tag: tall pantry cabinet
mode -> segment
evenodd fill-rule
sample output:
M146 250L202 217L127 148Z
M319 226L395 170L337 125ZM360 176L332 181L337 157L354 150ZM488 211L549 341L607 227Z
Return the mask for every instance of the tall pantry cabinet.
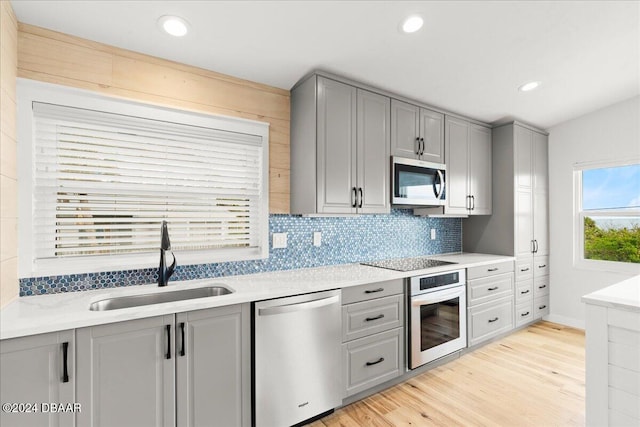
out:
M493 128L493 146L492 150L493 168L493 214L489 216L470 217L463 222L463 250L516 256L514 305L516 326L522 325L541 317L549 312L549 257L548 202L548 133L517 122Z

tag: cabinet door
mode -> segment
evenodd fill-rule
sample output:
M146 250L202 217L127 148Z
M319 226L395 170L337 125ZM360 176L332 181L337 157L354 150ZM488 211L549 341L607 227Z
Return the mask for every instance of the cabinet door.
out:
M476 215L490 215L492 212L492 152L491 129L471 124L469 134L469 193L472 197L472 209L469 214Z
M532 132L533 171L533 184L536 191L548 191L548 136L536 132Z
M419 117L420 108L414 105L393 99L391 101L391 155L415 159L419 158L418 153L418 146L420 115Z
M176 346L177 404L178 426L249 426L251 421L250 412L250 332L249 325L250 317L249 306L245 304L177 314Z
M74 361L75 347L73 331L59 332L5 340L0 344L0 394L2 403L17 403L36 404L36 412L26 413L1 411L0 416L0 426L75 426L75 417L74 413L51 412L48 407L44 413L41 403L51 403L72 404L76 401L74 392L75 376ZM67 378L64 377L64 360L65 346L66 342L67 366Z
M423 152L419 159L438 163L445 163L444 152L444 115L440 113L425 109L420 108L420 136L423 140Z
M77 354L78 358L77 371L77 392L78 400L82 405L82 412L77 415L78 426L106 427L117 426L155 427L175 425L175 328L173 315L168 315L84 328L77 330Z
M384 214L390 212L390 133L389 125L390 117L390 98L359 89L357 93L357 178L358 188L362 190L362 202L358 209L358 213L380 213Z
M520 189L531 189L533 186L533 167L532 156L533 132L530 130L514 124L515 152L515 185Z
M533 201L534 233L534 238L537 244L537 251L536 255L549 255L548 202L548 147L547 136L533 131L533 167L534 197Z
M520 190L516 191L515 212L515 242L516 256L519 260L523 260L527 257L533 256L533 229L534 225L533 220L533 203L531 190Z
M317 122L317 168L318 178L317 207L318 213L355 213L353 188L356 187L356 88L322 77L318 77Z
M446 171L446 200L445 213L454 214L468 214L469 203L468 182L468 172L469 160L468 156L469 138L469 122L447 117L446 120L445 154L447 170Z

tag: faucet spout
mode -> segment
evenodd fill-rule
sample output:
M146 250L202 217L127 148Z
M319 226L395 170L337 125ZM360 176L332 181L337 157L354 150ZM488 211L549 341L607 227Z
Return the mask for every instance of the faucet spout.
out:
M176 258L171 250L171 246L169 237L167 221L162 221L161 234L160 257L158 275L158 285L162 287L167 285L169 280L175 269L176 265ZM167 252L171 252L173 259L171 266L167 266L166 255Z

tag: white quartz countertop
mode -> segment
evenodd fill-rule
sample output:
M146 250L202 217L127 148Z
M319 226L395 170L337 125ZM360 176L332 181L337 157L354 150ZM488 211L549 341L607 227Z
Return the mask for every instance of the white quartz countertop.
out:
M586 295L582 297L582 301L586 303L598 305L625 310L640 312L640 275L639 275Z
M0 339L4 339L130 320L148 317L250 302L384 281L500 262L514 260L514 257L471 253L432 256L433 259L455 262L455 264L421 270L403 272L356 264L350 264L225 277L173 282L166 287L160 288L156 284L35 296L21 297L0 310ZM90 311L90 303L108 298L172 291L220 284L233 290L233 294L105 311Z

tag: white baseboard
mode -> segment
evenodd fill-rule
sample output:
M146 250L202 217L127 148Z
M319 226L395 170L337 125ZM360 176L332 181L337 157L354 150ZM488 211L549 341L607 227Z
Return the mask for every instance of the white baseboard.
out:
M546 320L550 322L556 323L575 328L585 330L585 322L584 320L553 314L549 314L542 319Z

